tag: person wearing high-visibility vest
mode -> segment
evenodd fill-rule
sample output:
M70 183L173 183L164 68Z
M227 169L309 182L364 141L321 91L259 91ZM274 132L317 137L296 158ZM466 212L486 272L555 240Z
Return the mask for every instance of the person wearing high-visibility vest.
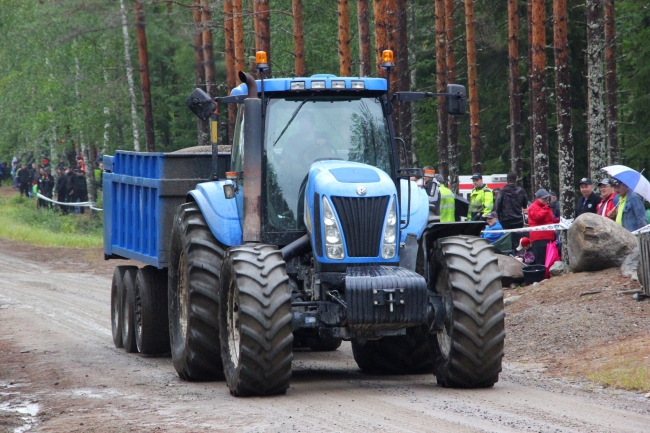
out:
M486 215L492 211L494 207L494 198L493 193L488 186L483 183L482 175L480 173L476 173L471 176L474 187L470 195L470 201L468 211L468 219L475 221L484 219Z
M440 200L440 222L455 222L455 197L453 193L445 184L443 176L439 174L436 174L435 177L439 184Z

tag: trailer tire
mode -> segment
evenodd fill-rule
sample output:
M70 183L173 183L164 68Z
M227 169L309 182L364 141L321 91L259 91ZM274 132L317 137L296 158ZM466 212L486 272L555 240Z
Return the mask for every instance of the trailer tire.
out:
M134 316L135 292L135 281L138 270L138 268L129 266L124 272L122 296L122 339L124 350L128 353L133 353L137 352L137 347L135 339L135 320Z
M220 349L218 316L219 292L219 284L224 247L216 239L207 225L205 219L196 203L187 203L179 206L173 222L170 245L170 258L168 272L168 309L170 342L173 365L182 380L224 380Z
M289 387L293 349L291 291L281 252L275 246L263 245L245 245L228 250L222 267L220 323L221 350L226 380L231 393L236 396L259 396L284 394Z
M504 324L504 308L500 274L494 249L486 239L469 236L455 236L439 240L435 243L432 268L435 273L436 292L442 296L447 313L444 330L436 334L432 339L435 343L436 349L435 373L438 384L445 387L468 388L492 387L497 381L501 371L505 337Z
M168 291L167 284L168 277L166 269L160 270L152 266L146 266L138 270L135 283L135 307L134 311L135 317L135 336L137 348L140 353L148 355L158 355L170 352L168 316L167 295Z
M417 326L406 329L406 335L386 337L376 340L354 339L352 343L353 356L360 369L366 373L380 375L392 374L393 375L434 373L434 347L426 326Z
M113 341L116 348L123 348L122 331L122 304L124 285L124 273L127 268L137 268L133 266L117 266L114 271L111 286L111 324Z

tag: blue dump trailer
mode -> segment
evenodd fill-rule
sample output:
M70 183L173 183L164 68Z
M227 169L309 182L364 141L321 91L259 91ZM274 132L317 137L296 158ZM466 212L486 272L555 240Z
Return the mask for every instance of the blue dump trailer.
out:
M450 84L444 94L401 92L390 95L385 79L322 76L264 79L265 61L258 62L260 81L240 71L241 84L226 97L212 98L197 88L186 101L196 115L211 124L212 152L145 153L121 152L105 157L104 192L105 258L132 258L135 266L118 266L114 272L111 294L113 342L127 351L153 355L170 353L178 375L184 380L224 380L234 396L281 395L289 388L293 350L334 351L344 340L351 341L354 358L361 370L370 374L435 374L439 384L448 387L490 387L499 380L505 337L503 295L494 248L479 236L484 222L440 223L429 216L428 194L409 179L423 174L423 170L403 166L407 149L395 134L391 115L396 105L433 97L454 116L465 112L465 88ZM234 104L237 114L230 139L220 132L218 111ZM219 145L232 141L232 153L218 153ZM393 62L387 53L383 64L389 73Z

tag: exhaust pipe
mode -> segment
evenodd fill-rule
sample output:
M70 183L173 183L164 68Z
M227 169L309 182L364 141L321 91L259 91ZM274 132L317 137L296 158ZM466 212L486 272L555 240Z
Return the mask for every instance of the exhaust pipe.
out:
M242 71L238 71L238 76L241 81L247 85L248 93L247 98L258 98L257 86L255 78L251 75Z

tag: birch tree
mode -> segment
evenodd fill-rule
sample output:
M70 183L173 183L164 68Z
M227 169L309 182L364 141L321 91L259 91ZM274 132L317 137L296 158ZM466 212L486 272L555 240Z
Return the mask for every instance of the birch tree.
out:
M606 103L605 108L607 135L607 165L619 164L618 133L617 104L616 60L616 38L615 15L615 0L605 0L605 71L606 93Z
M534 183L534 189L550 189L547 131L547 117L545 79L546 55L545 51L546 45L546 34L545 29L546 21L545 0L532 0L532 84L531 82L533 104L532 109L533 149Z
M575 197L573 180L574 176L574 149L572 133L570 91L569 62L567 28L567 0L554 0L553 5L554 28L555 88L556 94L558 151L559 175L559 198L562 217L569 219L574 216Z
M603 33L602 0L586 0L587 26L587 81L588 107L587 112L588 134L589 176L593 178L599 175L601 168L607 165L607 156L605 138L605 122L603 100L603 56L604 44Z
M477 73L475 33L475 20L473 0L465 0L465 18L466 36L467 58L469 100L470 122L470 131L472 162L472 172L482 173L481 147L480 134L479 107Z
M517 178L521 179L523 168L521 126L521 111L522 107L519 80L519 23L518 0L508 0L508 48L509 80L508 84L510 108L510 143L511 171L517 174Z
M136 105L135 87L132 74L133 70L131 63L130 50L130 42L128 30L128 26L127 11L125 7L124 0L120 0L120 12L122 23L122 32L124 44L124 57L126 70L127 82L130 103L133 140L133 147L136 152L140 151L138 122L138 117Z
M447 85L446 56L445 7L445 0L434 0L436 55L436 89L438 93L444 93ZM448 149L448 139L447 128L448 118L446 110L445 97L437 97L438 132L437 140L438 148L438 169L441 175L446 178L449 172Z

